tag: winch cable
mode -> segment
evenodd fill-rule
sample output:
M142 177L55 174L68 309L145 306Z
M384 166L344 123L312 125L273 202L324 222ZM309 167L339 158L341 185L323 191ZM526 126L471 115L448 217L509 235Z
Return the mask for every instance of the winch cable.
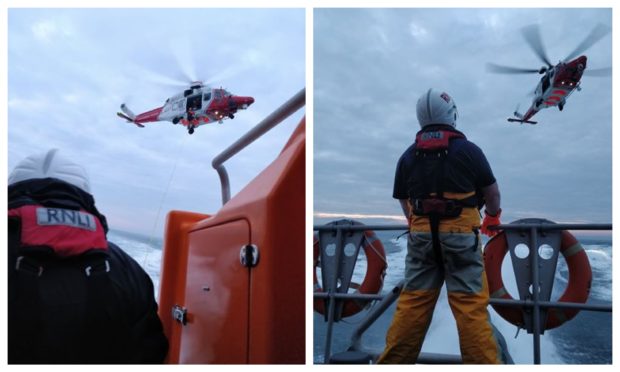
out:
M146 267L148 257L150 252L148 247L152 247L153 242L162 208L165 201L172 182L180 159L183 158L184 150L186 148L185 144L190 135L186 135L188 136L184 136L183 140L179 142L180 149L178 149L175 152L177 155L175 159L174 164L171 171L170 176L161 198L156 215L153 225L152 231L150 235L149 240L145 249L146 250L143 262L143 267Z

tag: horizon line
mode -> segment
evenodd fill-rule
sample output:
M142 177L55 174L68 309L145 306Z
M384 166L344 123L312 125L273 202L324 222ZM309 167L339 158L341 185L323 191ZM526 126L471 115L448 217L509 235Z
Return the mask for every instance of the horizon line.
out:
M406 221L405 217L401 215L384 215L378 214L344 213L334 213L320 212L316 212L312 215L316 218L348 218L355 219L353 218L363 219L367 219L376 218L401 221Z

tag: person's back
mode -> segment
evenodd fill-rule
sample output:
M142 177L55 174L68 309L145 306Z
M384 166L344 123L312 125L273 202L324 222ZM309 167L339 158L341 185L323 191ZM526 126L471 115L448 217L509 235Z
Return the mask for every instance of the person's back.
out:
M140 266L118 247L106 240L107 226L105 217L98 212L89 191L88 181L81 167L63 160L53 149L43 157L30 157L18 165L9 178L9 237L8 353L9 363L80 363L163 363L168 346L157 311L152 281Z
M386 336L386 348L377 363L416 363L442 286L446 282L449 303L457 324L462 358L464 363L499 363L505 360L487 313L489 295L482 259L481 245L478 233L480 226L479 208L486 202L485 214L488 210L494 218L485 218L483 233L488 225L499 224L499 191L491 169L482 151L455 128L457 117L456 105L450 96L443 92L430 89L417 102L417 116L421 129L416 136L416 142L405 151L398 162L394 184L393 197L399 200L410 227L405 266L405 283L399 298L393 321Z
M418 134L415 142L402 155L397 166L393 197L400 200L406 200L410 203L423 200L430 195L437 195L442 192L446 199L459 200L463 207L459 215L448 218L441 219L439 226L439 232L469 233L480 225L479 208L482 198L481 191L484 186L493 184L495 180L485 156L478 146L468 140L465 135L448 125L441 124L425 126ZM425 137L436 137L441 135L446 135L452 138L447 139L443 151L436 150L426 151L423 147ZM430 232L429 216L412 214L410 230L415 231L421 231Z

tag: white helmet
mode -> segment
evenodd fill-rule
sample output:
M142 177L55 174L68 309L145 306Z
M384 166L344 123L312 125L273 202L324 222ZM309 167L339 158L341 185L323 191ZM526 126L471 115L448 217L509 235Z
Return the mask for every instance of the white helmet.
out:
M454 101L447 93L433 89L430 89L417 100L417 116L420 126L423 128L428 125L433 124L446 124L456 128L456 121L458 117L458 112Z
M51 149L46 153L31 155L20 162L13 170L9 176L8 185L22 181L31 179L54 178L62 180L80 188L90 194L90 184L88 175L83 167L75 163L69 159L58 154L58 149Z

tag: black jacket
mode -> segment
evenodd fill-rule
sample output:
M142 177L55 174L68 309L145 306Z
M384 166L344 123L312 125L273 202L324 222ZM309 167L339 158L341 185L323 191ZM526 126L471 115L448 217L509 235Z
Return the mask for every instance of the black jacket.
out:
M481 189L496 182L490 166L484 154L480 148L465 138L457 138L449 141L449 149L442 175L442 186L444 192L463 193L475 192L481 196ZM415 166L420 159L416 156L417 142L409 147L402 155L397 164L393 193L393 197L397 199L423 198L430 192L437 192L433 187L436 183L431 186L428 185L429 181L435 179L439 161L431 159L423 162L423 166ZM462 133L447 125L430 125L419 131L417 137L422 133L438 131L447 131L462 135Z
M166 355L168 346L157 311L152 281L139 264L117 246L105 239L107 228L105 217L98 212L91 195L63 181L48 178L19 182L9 187L8 302L8 363L60 363L64 364L105 363L162 363ZM41 230L28 230L26 224L33 224L32 220L17 214L25 208L35 208L34 226L41 223L39 211L60 210L91 215L98 221L97 228L102 235L103 246L85 250L79 254L59 255L56 249L61 244L51 238L49 244L40 244L40 237L27 236Z

